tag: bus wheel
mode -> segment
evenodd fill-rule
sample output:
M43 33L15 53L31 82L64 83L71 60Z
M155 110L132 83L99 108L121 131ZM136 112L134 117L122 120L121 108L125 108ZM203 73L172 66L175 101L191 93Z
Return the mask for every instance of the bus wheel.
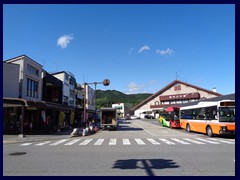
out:
M208 126L206 132L209 137L212 137L213 135L213 134L212 130L210 126Z
M190 127L189 123L188 125L187 123L186 130L187 132L191 132Z

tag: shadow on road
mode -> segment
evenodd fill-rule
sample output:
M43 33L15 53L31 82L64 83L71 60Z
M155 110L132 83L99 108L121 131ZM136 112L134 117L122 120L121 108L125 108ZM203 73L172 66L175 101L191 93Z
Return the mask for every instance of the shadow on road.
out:
M120 125L119 127L118 125L117 131L141 131L144 129L140 128L136 128L128 126Z
M174 168L178 168L179 166L173 160L167 159L129 159L125 160L117 160L112 168L125 169L145 169L147 174L150 176L155 176L152 170L153 169L157 169Z

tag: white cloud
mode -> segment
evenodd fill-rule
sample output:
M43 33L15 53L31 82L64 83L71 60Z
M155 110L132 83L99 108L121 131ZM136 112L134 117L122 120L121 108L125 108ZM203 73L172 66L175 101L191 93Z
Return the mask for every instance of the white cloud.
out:
M147 83L151 85L152 84L156 83L156 80L151 80Z
M132 82L128 84L127 87L127 94L133 94L138 93L142 90L142 86L135 83L136 82Z
M64 35L60 37L59 37L57 41L57 45L59 46L63 49L67 47L71 40L73 40L73 35Z
M138 84L134 82L130 82L127 86L127 90L124 92L127 94L131 94L146 93L153 93L149 91L152 91L150 90L152 85L154 86L154 84L158 81L154 80L151 80L146 83L144 84Z
M146 45L142 46L140 49L139 47L138 54L146 50L150 50L150 47Z
M156 54L165 55L171 55L173 52L173 50L168 48L165 50L156 50Z

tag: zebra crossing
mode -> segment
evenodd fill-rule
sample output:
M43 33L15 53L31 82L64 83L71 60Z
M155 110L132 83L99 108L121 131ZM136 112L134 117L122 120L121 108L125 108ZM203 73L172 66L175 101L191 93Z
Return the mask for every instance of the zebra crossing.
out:
M85 139L77 138L79 139L64 139L53 141L47 140L49 141L37 142L28 142L20 144L18 145L21 146L30 146L32 145L37 147L42 146L61 146L59 145L68 146L76 145L83 146L91 145L96 146L107 145L112 146L121 145L125 146L136 145L155 145L153 146L162 145L189 145L193 144L197 145L216 144L214 145L221 144L230 144L235 145L235 139L228 139L208 138L154 138L156 139L150 138L137 138L127 139L129 138L118 139L114 138L110 139L91 139L93 138L87 139L83 138Z

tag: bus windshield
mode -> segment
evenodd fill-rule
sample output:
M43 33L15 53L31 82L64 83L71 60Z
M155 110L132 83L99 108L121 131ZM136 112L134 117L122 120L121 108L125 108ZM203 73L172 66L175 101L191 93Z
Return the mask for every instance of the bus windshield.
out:
M219 107L219 122L235 122L235 107Z

